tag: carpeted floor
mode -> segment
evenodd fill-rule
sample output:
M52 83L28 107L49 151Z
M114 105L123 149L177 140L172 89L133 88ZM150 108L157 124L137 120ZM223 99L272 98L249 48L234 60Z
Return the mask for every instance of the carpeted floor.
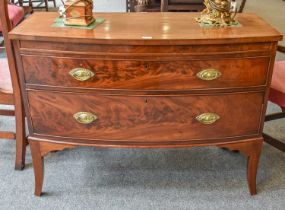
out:
M264 146L257 178L258 190L258 196L251 197L248 192L246 178L246 158L242 155L215 148L173 149L112 149L82 148L54 153L45 158L45 177L44 188L45 194L40 198L33 196L34 179L29 148L27 154L27 167L22 171L14 171L15 141L0 141L0 210L21 209L25 210L54 209L102 209L106 210L163 209L244 209L285 210L285 155L266 144ZM285 10L285 2L278 0L249 0L246 11L256 12L265 19L285 33L285 18L282 14ZM266 123L265 131L285 141L285 120ZM0 122L0 129L14 130L14 123L12 119L1 117ZM269 104L269 112L279 110L273 104ZM118 8L108 6L108 10L118 11ZM103 6L103 0L99 0Z

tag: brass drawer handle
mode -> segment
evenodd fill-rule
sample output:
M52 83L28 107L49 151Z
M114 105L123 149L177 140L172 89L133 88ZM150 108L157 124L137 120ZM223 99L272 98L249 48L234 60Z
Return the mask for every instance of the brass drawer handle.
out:
M69 73L73 78L79 81L85 81L93 77L94 75L95 77L95 73L88 69L82 68L76 68L72 69Z
M196 121L197 120L201 123L206 125L208 124L212 124L216 122L216 121L220 119L220 116L214 113L204 113L196 117Z
M203 70L197 73L197 75L196 75L199 79L208 81L217 79L218 78L223 74L218 70L214 69L206 69L204 70Z
M75 113L73 116L78 123L85 124L89 124L97 120L99 118L96 115L88 112L77 112L79 113Z

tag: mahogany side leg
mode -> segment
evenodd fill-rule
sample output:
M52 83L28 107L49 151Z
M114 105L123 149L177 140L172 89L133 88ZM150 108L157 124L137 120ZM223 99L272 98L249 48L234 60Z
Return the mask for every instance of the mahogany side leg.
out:
M15 98L15 110L16 130L16 155L15 166L15 170L22 170L25 166L25 161L26 151L27 141L25 129L25 116L21 101L17 101L19 100Z
M262 141L258 142L255 142L250 153L248 154L247 167L247 177L249 189L251 195L255 195L257 194L256 187L256 180L258 165L262 148Z
M263 138L256 138L258 139L253 139L243 142L227 144L223 145L219 145L220 147L224 147L234 151L234 150L238 150L244 154L248 157L247 162L247 178L249 190L251 195L255 195L257 194L256 187L256 180L258 165L261 152L263 143Z
M32 157L34 171L35 181L35 193L33 193L37 196L41 196L44 177L44 160L42 154L41 156L40 142L34 141L30 141L30 145Z
M44 156L46 156L49 152L56 151L61 151L65 149L77 147L75 145L63 144L54 143L50 142L46 142L35 140L33 140L30 136L29 141L31 150L35 179L35 193L33 193L37 196L41 196L42 195L42 191L44 176Z

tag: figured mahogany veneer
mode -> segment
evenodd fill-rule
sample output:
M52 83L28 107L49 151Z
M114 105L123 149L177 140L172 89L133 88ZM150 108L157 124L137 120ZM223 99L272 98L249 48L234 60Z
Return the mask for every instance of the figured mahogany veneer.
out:
M141 45L145 42L142 40L134 45L114 44L92 44L76 42L71 45L54 40L54 42L42 41L40 42L32 40L24 40L19 43L22 54L28 54L45 55L51 53L54 55L61 56L64 54L75 55L87 57L96 55L105 58L113 58L122 55L127 55L130 57L150 57L154 60L153 53L160 56L175 58L174 55L186 55L188 59L193 56L197 56L201 57L215 55L217 58L221 53L223 57L245 55L249 56L252 55L256 56L259 55L270 55L271 43L257 42L250 42L245 45L240 43L225 44L225 43L216 44L212 43L205 45L199 44L194 42L193 45L187 45L183 44L177 45L161 45L164 43L157 45ZM16 35L11 34L11 37L18 37ZM149 43L152 40L148 40Z
M78 44L125 45L126 48L129 45L187 45L191 44L196 45L211 45L218 44L227 45L230 49L232 44L243 43L256 43L265 42L265 47L271 40L281 39L281 34L261 19L254 14L248 13L238 14L237 19L242 27L220 28L211 28L210 30L203 28L196 22L195 18L199 16L199 13L154 13L150 14L132 13L96 13L95 17L105 18L105 22L96 28L96 30L79 30L76 28L63 28L51 27L59 13L53 12L48 13L38 12L36 15L29 17L29 20L22 23L10 34L10 38L28 41L59 42L68 43L72 42ZM42 24L37 24L40 18ZM79 50L77 47L75 50Z
M227 28L202 28L194 21L198 14L183 13L121 14L95 14L106 19L104 23L91 30L51 27L57 13L35 13L9 34L13 41L17 60L17 64L29 127L29 139L32 153L36 182L35 195L41 195L43 183L43 157L51 151L73 148L79 146L157 148L208 146L216 146L240 151L248 157L248 181L250 193L256 195L256 173L263 140L262 132L269 88L277 41L281 39L281 35L262 20L253 14L240 14L237 18L242 26ZM78 81L78 76L82 77L82 69L88 70L89 77L84 81ZM80 72L74 75L71 71L79 68ZM207 74L199 74L205 69ZM42 24L36 24L40 18Z
M215 95L206 96L202 95L147 96L122 96L81 94L81 93L74 94L38 91L28 91L28 98L30 105L29 109L33 125L33 133L54 136L68 137L76 139L103 139L113 141L152 142L158 142L162 144L166 141L185 141L190 139L199 141L213 139L222 139L254 135L258 135L260 129L263 97L263 93L242 93ZM89 125L83 125L77 122L73 117L74 114L81 111L95 113L98 119ZM212 125L205 125L194 119L199 115L204 113L215 113L219 115L221 119ZM240 120L241 114L245 116Z
M147 90L182 90L220 88L235 88L255 86L265 86L267 81L267 74L270 57L239 58L196 60L178 60L174 59L161 61L137 60L114 60L98 58L89 58L84 59L80 58L66 57L62 58L56 57L27 56L25 54L22 58L25 75L26 84L57 86L81 88L112 89ZM94 72L95 76L83 82L78 81L69 75L69 71L79 67L84 68ZM204 81L197 77L197 73L208 68L213 68L219 70L221 75L218 79L211 81Z

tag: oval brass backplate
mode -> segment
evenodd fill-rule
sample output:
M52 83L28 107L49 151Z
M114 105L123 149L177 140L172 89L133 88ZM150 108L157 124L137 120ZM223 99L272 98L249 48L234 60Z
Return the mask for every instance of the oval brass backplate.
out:
M82 68L74 68L76 69L72 69L69 73L73 78L79 81L85 81L93 77L94 75L95 77L95 73L88 69Z
M73 116L78 123L85 124L89 124L97 120L99 118L96 115L88 112L77 112L79 113L75 113Z
M199 79L208 81L217 79L218 78L223 74L218 70L214 69L206 69L204 70L203 70L197 73L197 75L196 75Z
M205 124L212 124L216 122L216 121L220 119L220 116L214 113L204 113L196 117L196 121L197 119L200 123Z

